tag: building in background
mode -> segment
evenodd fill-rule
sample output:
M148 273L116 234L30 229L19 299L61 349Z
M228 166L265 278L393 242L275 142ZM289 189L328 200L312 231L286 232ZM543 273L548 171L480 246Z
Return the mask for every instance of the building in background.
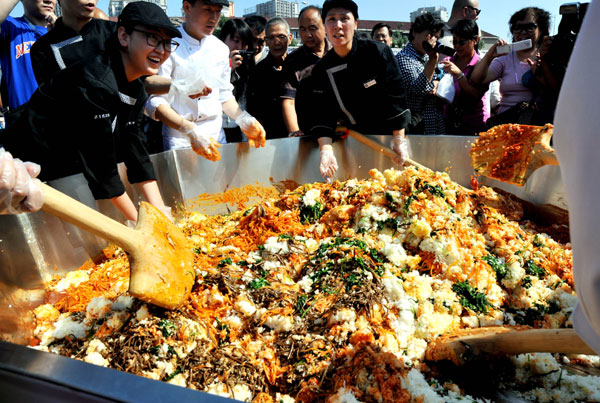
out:
M297 18L299 13L300 8L298 3L294 1L278 0L271 0L266 2L257 4L256 6L244 9L244 16L255 15L261 15L268 19L275 17L290 18Z
M445 22L447 22L449 18L449 15L446 8L439 6L434 7L424 7L420 8L415 11L410 13L410 22L414 22L416 18L426 13L429 13Z
M145 1L156 4L162 8L168 16L167 7L167 0L110 0L108 13L109 17L118 17L124 7L128 4L135 1Z

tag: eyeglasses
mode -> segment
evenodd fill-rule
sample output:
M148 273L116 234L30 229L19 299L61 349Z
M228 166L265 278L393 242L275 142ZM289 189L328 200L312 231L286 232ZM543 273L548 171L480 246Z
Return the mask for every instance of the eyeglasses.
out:
M467 44L470 40L466 39L462 39L458 40L457 39L453 39L453 41L452 41L454 46L458 45L459 46L463 46Z
M148 45L155 48L159 48L161 44L165 52L171 52L175 51L178 47L179 43L174 41L170 39L162 39L158 36L153 33L142 30L136 29L132 30L142 33L146 35L146 40Z
M479 16L480 12L481 14L481 9L479 9L475 7L469 5L465 6L465 7L475 12L476 16Z
M532 23L519 24L515 24L511 26L511 32L514 33L526 32L530 34L534 33L538 25L532 22Z
M289 37L283 34L279 34L281 35L275 35L267 36L266 39L268 41L274 41L276 40L280 42L286 42L288 38Z

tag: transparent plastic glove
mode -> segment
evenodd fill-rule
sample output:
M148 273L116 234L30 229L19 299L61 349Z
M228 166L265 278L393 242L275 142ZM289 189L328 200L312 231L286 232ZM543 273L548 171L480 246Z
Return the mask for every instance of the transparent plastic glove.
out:
M262 125L252 116L246 111L242 111L236 119L235 118L235 123L239 126L242 132L248 137L250 146L255 148L264 147L266 138L266 133Z
M320 172L324 179L329 183L331 183L332 178L335 174L338 168L337 160L332 150L328 149L321 149L320 152L320 162L319 169L320 167Z
M0 214L15 214L23 212L31 212L39 210L43 204L43 194L38 182L35 178L41 170L39 165L32 163L24 163L18 159L14 159L10 153L0 147Z
M199 155L200 155L211 161L216 161L220 160L220 154L218 150L220 144L213 138L208 135L201 132L200 127L196 126L186 129L183 132L189 139L193 150Z
M396 155L393 159L394 163L399 165L403 165L406 159L410 158L408 148L408 144L405 136L397 134L394 135L392 142L392 148Z
M165 206L161 207L157 207L159 211L161 211L171 222L175 222L174 221L172 214L172 210L171 207Z

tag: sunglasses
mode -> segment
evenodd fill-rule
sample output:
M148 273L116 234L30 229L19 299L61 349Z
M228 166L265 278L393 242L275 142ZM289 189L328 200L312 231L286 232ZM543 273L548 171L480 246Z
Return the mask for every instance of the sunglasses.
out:
M475 12L476 16L479 16L480 12L481 14L481 9L479 9L475 7L469 5L465 6L465 7Z
M538 28L538 25L534 23L527 23L523 24L515 24L511 26L511 32L514 33L526 32L531 34L535 32L536 28Z
M470 40L468 39L464 39L456 40L458 39L453 39L453 41L452 41L454 46L458 45L459 46L463 46L467 44Z
M155 48L159 48L161 44L166 52L171 52L175 51L178 47L179 43L174 41L170 39L162 39L158 36L153 33L147 31L136 29L132 30L142 33L146 35L146 40L148 45Z

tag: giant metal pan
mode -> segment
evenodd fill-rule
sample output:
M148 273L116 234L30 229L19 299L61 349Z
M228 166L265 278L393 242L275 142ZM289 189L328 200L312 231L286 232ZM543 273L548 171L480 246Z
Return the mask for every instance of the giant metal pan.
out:
M161 400L161 396L169 396L171 400L189 400L191 396L212 400L216 398L153 381L57 356L24 348L17 344L27 345L31 332L31 310L43 302L44 295L43 284L51 276L75 269L88 259L95 256L107 243L40 211L34 214L14 216L0 216L0 339L11 343L0 343L0 393L28 393L27 397L49 397L44 390L79 391L71 400L83 401L83 394L94 401L106 399L144 401L149 395L137 391L155 390L155 400ZM219 193L229 188L252 184L270 185L287 179L302 183L322 180L318 171L319 152L315 140L290 138L268 141L265 148L250 151L247 144L224 145L221 149L222 159L217 164L198 157L190 149L153 155L152 159L157 170L159 185L167 203L176 208L182 205L190 207L189 201L201 193ZM413 159L435 170L446 170L454 180L468 187L472 171L468 154L472 137L446 136L408 136ZM499 187L535 204L551 204L566 209L566 202L559 167L547 166L535 172L523 188L483 178L483 184ZM352 139L333 143L340 167L336 179L367 178L370 168L385 169L393 165L389 159ZM119 217L111 204L95 202L81 174L51 182L52 186L110 216ZM121 173L129 194L135 199L141 198L127 183L121 166ZM228 205L212 206L208 213L227 212ZM385 136L372 136L377 141L390 142Z

